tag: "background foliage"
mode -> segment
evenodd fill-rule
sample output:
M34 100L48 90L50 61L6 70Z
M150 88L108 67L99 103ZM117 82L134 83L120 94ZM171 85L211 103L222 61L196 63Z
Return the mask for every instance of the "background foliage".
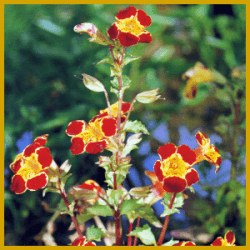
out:
M90 43L86 34L82 36L73 32L73 26L83 22L93 22L103 33L115 20L115 13L129 5L104 5L100 4L84 5L16 5L6 4L4 22L5 32L5 170L5 245L38 245L34 238L52 215L53 210L61 199L58 195L49 193L42 197L42 192L27 192L18 196L10 191L11 172L9 166L15 156L37 136L49 133L48 145L56 162L60 165L68 158L71 165L73 175L68 181L68 186L90 179L96 180L102 187L106 186L104 179L104 171L95 164L97 160L96 155L85 154L72 156L69 150L71 140L65 133L68 123L73 120L82 119L88 121L102 109L106 107L105 99L102 93L95 93L85 88L81 80L74 77L84 73L91 75L102 81L109 90L110 72L109 66L104 64L96 65L99 60L109 53L108 47ZM139 91L160 88L160 94L167 99L150 105L136 104L130 119L142 121L148 128L152 136L144 136L142 153L132 152L133 168L129 177L125 184L131 188L137 179L143 185L150 185L149 180L144 178L144 163L147 158L152 170L154 162L149 156L155 157L158 147L167 142L178 144L184 135L185 143L191 147L188 135L194 135L198 128L208 135L216 132L214 128L221 116L230 116L230 107L224 104L222 95L214 93L211 85L201 84L197 98L188 102L181 96L185 83L180 76L198 60L210 68L214 68L230 79L231 69L245 64L246 6L241 4L229 5L133 5L138 9L142 9L152 17L152 25L146 29L153 35L153 42L149 44L140 44L127 49L133 55L142 57L124 69L124 73L132 79L132 87L125 94L125 101L130 101ZM226 228L231 228L236 234L236 244L245 245L245 178L230 182L230 177L222 182L213 180L216 185L207 181L211 166L204 164L199 167L204 176L202 190L207 193L202 197L197 193L191 194L184 207L185 221L188 216L188 227L195 226L209 233L212 237L224 235ZM67 216L61 216L62 220L58 220L54 236L59 246L69 244L67 229L70 223ZM222 131L216 134L222 138L217 146L222 153L222 159L229 162L229 154L231 143ZM171 229L183 229L178 221L172 221ZM239 166L238 175L245 175L245 162ZM242 144L245 145L245 128L240 132ZM235 211L228 211L227 206L233 202ZM164 143L164 132L167 127L168 137ZM189 236L197 236L195 230L191 230ZM110 92L111 103L115 101L115 96ZM240 157L244 159L245 153L244 146ZM160 128L161 140L155 131ZM184 132L179 131L184 126ZM182 220L181 225L187 225Z

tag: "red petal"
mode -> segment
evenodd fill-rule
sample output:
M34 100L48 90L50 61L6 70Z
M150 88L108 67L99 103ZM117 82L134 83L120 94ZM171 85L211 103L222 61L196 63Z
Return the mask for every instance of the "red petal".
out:
M27 157L32 156L30 155L36 151L34 150L38 147L34 144L30 144L32 145L28 145L25 149L23 153L24 158L25 157Z
M83 246L96 246L96 244L92 242L88 242Z
M15 173L17 173L20 168L21 168L21 164L23 160L22 156L21 158L15 161L10 165L10 169Z
M94 154L100 153L101 152L106 148L108 144L106 140L102 140L104 141L93 142L89 143L86 147L86 149L85 149L87 153Z
M44 146L46 144L47 140L48 134L47 134L40 136L35 139L33 143L35 143L40 146Z
M126 9L122 9L121 12L120 10L116 16L117 19L123 19L128 18L132 16L135 16L137 11L135 7L131 6L127 7Z
M128 102L123 102L122 104L122 108L121 109L123 113L124 113L128 112L131 106L132 105Z
M139 37L139 41L137 42L142 43L148 43L152 42L152 37L150 33L148 32L143 32Z
M118 38L122 46L127 47L129 47L138 43L139 37L136 36L130 33L119 32Z
M80 238L76 238L72 243L71 246L83 246L85 242L86 238L84 237Z
M146 14L143 10L138 10L137 13L137 18L141 25L145 27L146 27L150 26L152 22L151 17Z
M104 134L109 137L114 135L116 132L116 119L112 118L104 118L102 121L102 125L101 127Z
M196 244L190 241L189 241L185 243L184 246L196 246Z
M173 193L178 193L184 191L187 185L187 183L185 179L176 176L172 176L170 177L164 178L163 183L163 187L166 192Z
M48 180L48 178L47 174L43 173L40 173L40 174L31 179L30 178L27 182L27 188L30 190L36 190L44 188L47 184Z
M210 245L215 246L222 246L223 239L221 238L223 237L219 237Z
M182 145L178 147L177 152L178 153L181 155L183 160L187 163L191 165L195 163L196 161L196 156L195 152L191 150L189 146L186 145Z
M228 243L232 245L235 241L235 235L232 231L228 231L225 236L226 239Z
M160 182L161 181L162 181L164 177L164 176L161 169L161 162L158 160L157 160L154 166L154 170L156 175Z
M160 156L162 161L163 160L164 160L171 156L172 154L176 152L176 147L175 145L171 143L169 143L165 144L166 145L160 147L157 152Z
M42 166L43 168L48 167L51 165L53 159L51 155L50 156L50 152L49 148L43 147L42 147L38 149L37 148L36 152L38 156L38 161Z
M110 28L109 28L107 32L108 32L109 37L112 39L116 39L118 35L119 32L117 27L115 23L113 24L112 24Z
M202 141L203 138L208 139L208 138L205 134L200 131L198 131L195 136L195 137L197 141L200 145L203 145L203 139Z
M71 121L73 122L69 123L68 127L66 131L66 132L69 136L76 135L77 135L82 132L83 128L84 130L86 126L86 122L84 121Z
M19 175L15 175L12 177L11 190L12 192L13 190L16 194L20 194L25 192L27 188L26 189L26 184L23 178L21 178L23 177Z
M91 190L94 190L95 188L99 188L99 186L95 181L91 180L88 180L86 181L82 184L79 186L77 187L79 188Z
M187 186L190 186L198 182L199 181L199 177L198 172L194 169L193 168L189 169L189 170L185 177L187 182Z
M70 149L69 149L72 153L74 155L80 154L84 152L84 143L82 139L83 138L76 137L74 138L72 138L71 143L72 143Z

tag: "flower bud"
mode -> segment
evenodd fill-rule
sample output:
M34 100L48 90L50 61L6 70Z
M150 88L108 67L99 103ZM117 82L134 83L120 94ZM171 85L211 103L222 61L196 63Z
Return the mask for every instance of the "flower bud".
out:
M105 89L103 85L100 81L93 77L89 75L83 73L82 75L83 77L83 82L85 86L86 87L91 90L97 92L101 92L105 91Z
M155 101L161 97L161 95L157 95L159 91L159 88L156 89L142 92L138 94L137 93L136 100L142 103L151 103Z

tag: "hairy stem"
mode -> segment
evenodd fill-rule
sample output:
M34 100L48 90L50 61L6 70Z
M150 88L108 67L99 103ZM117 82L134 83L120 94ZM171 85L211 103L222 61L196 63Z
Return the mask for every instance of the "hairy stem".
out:
M140 221L140 216L138 216L136 226L136 228L139 227ZM135 235L134 239L133 246L136 246L137 242L137 238Z
M132 244L132 236L128 236L127 242L127 246L131 246ZM132 230L133 226L133 222L129 222L129 228L128 233L129 235Z
M161 246L163 242L166 232L167 228L169 223L170 215L167 215L165 219L164 224L162 228L162 230L159 237L157 244L159 246ZM172 193L171 196L169 205L169 209L173 209L172 208L176 195L176 193Z

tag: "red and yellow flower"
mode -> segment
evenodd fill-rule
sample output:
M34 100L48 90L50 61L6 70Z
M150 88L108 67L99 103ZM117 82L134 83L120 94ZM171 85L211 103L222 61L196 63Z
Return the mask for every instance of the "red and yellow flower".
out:
M196 244L194 242L190 241L181 241L181 242L173 244L172 246L196 246Z
M197 142L199 145L200 146L196 149L194 151L196 155L197 161L196 163L198 163L204 160L206 160L212 164L214 164L216 167L215 173L217 173L219 169L221 162L222 162L221 157L221 156L218 150L215 146L210 144L210 139L203 133L199 131L198 131L195 137L196 137Z
M121 108L121 121L122 123L125 119L125 112L126 114L129 110L131 106L132 105L128 102L123 102ZM100 111L91 121L92 122L99 118L110 117L110 112L109 108L107 108L105 109ZM118 101L110 106L111 112L111 114L113 118L117 118L118 114Z
M199 176L196 170L191 167L196 163L196 156L194 152L188 146L184 145L177 147L173 143L168 143L158 149L158 153L161 159L162 160L157 160L154 166L154 170L156 175L160 182L162 182L163 188L166 192L173 193L178 193L184 191L186 187L189 187L194 184L198 182Z
M72 243L71 246L96 246L96 245L95 243L90 241L89 243L86 239L86 237L82 236L84 237L79 238L81 237L76 238Z
M213 73L201 63L199 62L197 62L193 68L191 68L185 72L182 76L183 81L184 80L187 78L189 78L188 80L185 88L183 94L187 99L194 99L197 93L197 84L200 83L208 82L213 81Z
M219 237L216 239L214 241L211 245L212 246L235 246L235 234L231 231L229 231L225 234L224 239L221 237Z
M66 131L67 135L72 136L71 143L72 143L70 149L73 155L77 155L85 152L92 154L96 154L101 152L108 147L109 143L109 138L116 134L116 118L105 117L103 118L99 118L89 122L88 124L83 120L78 120L70 122Z
M14 172L14 176L12 177L11 190L15 192L16 194L20 194L24 193L27 189L33 191L44 188L48 182L48 169L52 163L53 158L50 154L50 150L43 146L46 144L48 135L43 135L36 138L33 143L25 148L23 152L17 155L13 163L10 165L10 169Z
M122 46L127 47L134 45L138 43L149 43L152 41L152 37L150 33L149 32L145 30L145 28L151 25L152 21L151 22L151 17L146 14L143 10L136 10L136 8L132 6L131 6L118 12L116 16L117 22L113 23L109 29L108 30L108 35L109 35L111 39L118 39L120 42Z

